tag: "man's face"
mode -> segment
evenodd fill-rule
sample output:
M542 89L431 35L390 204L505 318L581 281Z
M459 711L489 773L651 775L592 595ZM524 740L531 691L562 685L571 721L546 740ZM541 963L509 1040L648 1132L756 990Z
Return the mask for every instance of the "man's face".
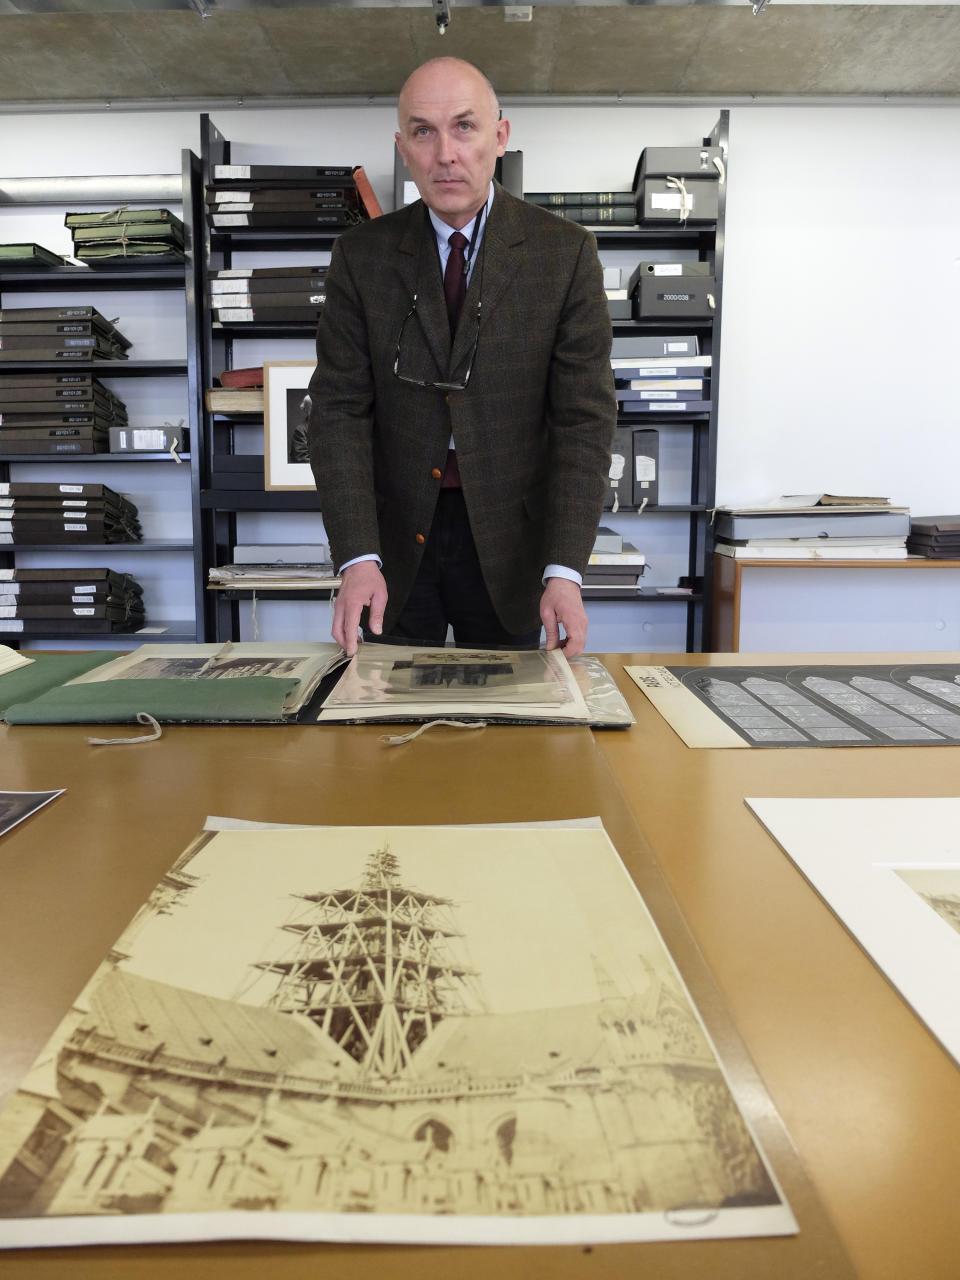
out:
M398 107L399 129L396 135L397 147L425 203L446 223L458 229L470 221L486 201L497 157L504 155L509 134L509 122L498 119L496 102L488 84L475 69L454 59L440 59L419 69L408 80L401 93Z

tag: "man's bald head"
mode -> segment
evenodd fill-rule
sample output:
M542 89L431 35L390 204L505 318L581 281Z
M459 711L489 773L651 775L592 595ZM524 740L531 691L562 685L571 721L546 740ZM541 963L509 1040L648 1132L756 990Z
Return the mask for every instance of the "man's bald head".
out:
M480 69L466 60L450 56L439 56L420 65L407 79L401 89L398 100L398 126L403 130L405 113L409 106L409 98L425 93L429 96L439 91L445 91L454 77L462 77L464 84L473 81L480 90L488 95L493 118L498 119L500 115L500 105L492 84Z
M459 228L467 225L486 201L498 157L504 154L509 136L509 122L500 118L499 102L489 81L473 64L454 57L440 57L428 61L411 74L403 86L398 101L397 147L425 203L448 225Z

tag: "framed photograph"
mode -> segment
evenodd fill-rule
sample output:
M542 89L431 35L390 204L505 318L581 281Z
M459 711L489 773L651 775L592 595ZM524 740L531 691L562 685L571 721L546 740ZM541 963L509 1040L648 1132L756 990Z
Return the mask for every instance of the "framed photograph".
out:
M960 1065L960 1003L956 1000L960 973L960 797L808 798L748 798L745 803L953 1059Z
M264 363L264 422L265 490L315 490L315 483L307 456L306 415L302 405L316 361L279 361Z

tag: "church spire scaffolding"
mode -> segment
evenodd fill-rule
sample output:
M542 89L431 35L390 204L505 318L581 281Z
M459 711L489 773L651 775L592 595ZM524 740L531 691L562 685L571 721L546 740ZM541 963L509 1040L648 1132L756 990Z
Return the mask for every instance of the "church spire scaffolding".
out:
M369 855L359 887L297 894L303 904L282 928L296 939L291 953L281 959L260 961L256 966L280 979L267 1005L283 1011L305 1014L361 1064L367 1074L388 1079L412 1070L416 1050L446 1016L467 1014L475 1006L474 971L458 961L452 943L463 936L454 923L452 901L402 885L399 861L386 846Z

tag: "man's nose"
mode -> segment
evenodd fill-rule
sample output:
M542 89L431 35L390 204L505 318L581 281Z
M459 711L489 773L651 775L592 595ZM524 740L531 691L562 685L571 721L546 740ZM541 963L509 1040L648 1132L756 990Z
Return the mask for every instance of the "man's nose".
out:
M449 135L440 132L438 140L437 156L439 161L446 164L453 162L456 158L457 147L456 144L456 139Z

